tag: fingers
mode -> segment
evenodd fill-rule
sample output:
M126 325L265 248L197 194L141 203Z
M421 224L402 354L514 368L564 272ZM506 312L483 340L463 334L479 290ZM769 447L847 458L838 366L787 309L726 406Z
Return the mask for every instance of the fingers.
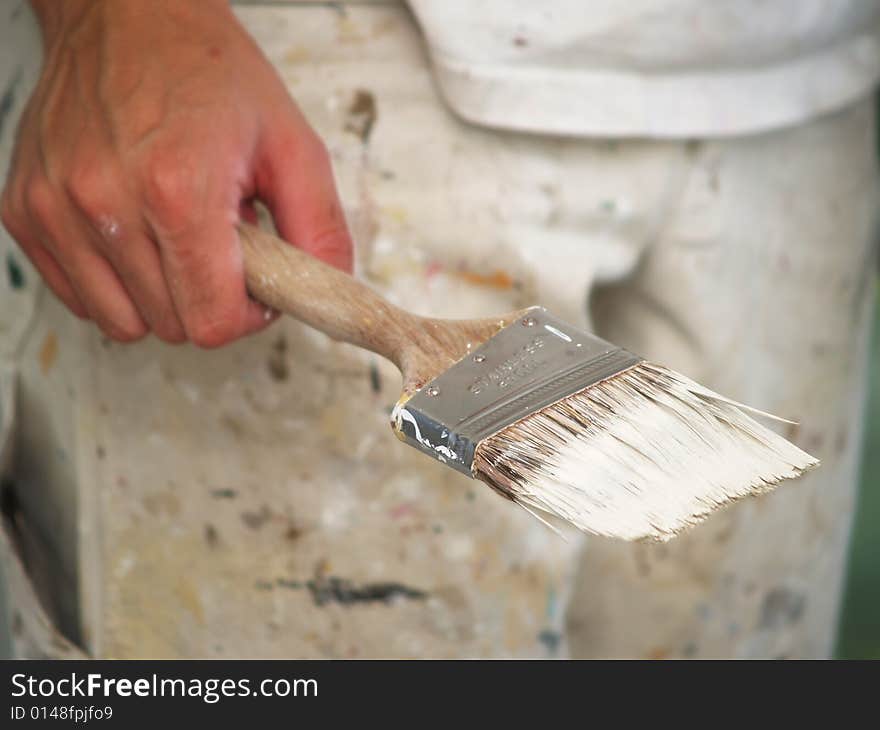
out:
M35 175L23 183L19 175L7 186L3 201L3 221L51 289L75 315L92 319L109 338L124 342L139 340L151 329L167 342L181 342L185 336L174 309L154 243L147 238L141 224L121 224L104 211L124 209L119 188L111 194L110 187L93 184L99 177L92 172L88 175L81 173L68 176L65 187L54 185L41 175Z
M180 343L186 341L186 332L177 314L171 293L166 282L158 249L154 241L150 239L139 223L132 222L133 218L129 216L127 223L121 223L109 217L105 217L97 223L97 230L93 227L92 234L98 248L110 263L121 280L138 311L149 327L159 338L168 343Z
M150 331L169 343L189 340L202 347L214 348L265 328L278 315L249 297L245 284L243 260L235 223L255 218L249 195L261 197L270 207L281 235L307 252L345 271L352 269L352 244L336 188L327 149L301 119L292 135L289 124L284 126L285 141L267 146L247 163L239 156L206 151L198 142L164 147L143 161L141 174L123 174L114 163L94 164L95 154L77 153L55 183L30 164L30 178L15 175L15 195L4 195L2 218L54 293L78 316L93 319L107 336L123 342L138 340Z
M176 148L167 147L148 161L140 185L144 216L153 239L157 242L163 275L187 338L200 347L215 348L265 327L273 319L265 314L266 308L249 297L246 289L242 253L235 225L240 217L239 206L244 195L230 183L230 171L241 165L235 154L225 157L200 148L197 142Z
M40 242L64 271L73 289L90 317L109 338L122 342L132 342L140 339L147 334L148 328L119 277L105 257L96 249L89 230L82 220L71 207L57 202L53 205L51 216L32 217L34 230L40 233Z
M175 310L170 291L164 277L156 244L149 237L140 212L135 206L132 196L119 181L124 178L113 164L98 165L87 162L79 162L67 177L64 189L67 202L77 220L73 223L95 251L109 263L141 317L150 329L161 339L172 344L185 341L185 333Z
M351 272L353 267L353 245L337 191L330 158L325 146L307 126L294 137L276 139L267 144L261 154L257 193L269 206L278 231L282 237L308 253L344 271Z
M211 348L220 346L265 327L272 320L265 317L266 308L249 298L245 286L243 262L237 233L230 221L218 220L198 224L174 234L161 229L156 231L165 279L169 283L172 297L188 339L200 347Z
M20 228L15 225L14 218L9 214L4 214L3 223L12 236L16 239L22 250L56 296L78 317L82 319L88 319L88 313L75 291L67 276L49 252L45 249L40 241L29 232L29 227Z
M277 315L248 297L245 287L242 258L233 215L217 214L207 225L181 215L174 219L174 230L160 221L153 225L126 211L125 200L105 186L82 182L89 176L77 175L60 191L43 178L21 186L18 205L10 203L11 195L3 196L3 221L53 291L78 316L93 319L107 336L124 343L142 338L150 329L168 343L189 340L202 347L215 347L265 328ZM124 211L118 217L106 211Z

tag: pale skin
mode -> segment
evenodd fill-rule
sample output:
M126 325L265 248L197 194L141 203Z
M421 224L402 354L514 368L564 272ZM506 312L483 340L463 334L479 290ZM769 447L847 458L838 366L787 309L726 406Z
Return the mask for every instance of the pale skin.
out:
M165 342L217 347L264 328L275 315L247 295L241 244L235 226L242 220L254 220L253 200L265 202L283 239L344 272L352 269L352 244L334 182L328 151L296 106L272 66L238 22L224 0L30 0L43 30L44 60L41 76L19 124L13 161L2 197L1 220L59 299L78 317L92 320L109 338L128 343L152 333Z

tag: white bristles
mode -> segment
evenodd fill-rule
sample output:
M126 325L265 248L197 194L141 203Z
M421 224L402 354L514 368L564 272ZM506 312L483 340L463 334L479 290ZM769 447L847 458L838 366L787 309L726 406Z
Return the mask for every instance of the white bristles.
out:
M477 446L473 473L498 491L522 505L553 514L588 532L631 540L647 538L666 540L728 502L772 489L780 481L798 476L819 461L745 414L742 406L665 367L643 362L513 424Z

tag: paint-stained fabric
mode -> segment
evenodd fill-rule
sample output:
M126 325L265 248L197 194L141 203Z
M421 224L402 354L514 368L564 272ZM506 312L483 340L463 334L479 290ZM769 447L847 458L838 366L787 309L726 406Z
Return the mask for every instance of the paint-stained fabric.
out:
M152 338L127 346L109 343L52 297L9 236L0 230L0 263L12 255L17 268L0 269L0 364L15 366L19 399L13 490L4 497L15 515L15 540L36 590L26 590L6 539L0 542L15 655L68 654L42 622L16 621L39 597L51 620L89 654L113 657L277 657L826 656L831 652L856 483L869 328L876 269L877 170L874 105L867 98L800 125L769 133L714 140L595 140L496 131L462 122L442 103L417 26L399 2L251 6L236 10L328 147L358 250L358 274L406 309L438 316L487 316L535 304L738 400L801 422L784 434L823 462L821 468L765 497L736 505L666 545L631 544L574 535L566 543L515 505L394 440L387 421L401 383L392 365L284 318L265 332L217 351L167 346ZM0 142L0 165L7 165L12 132L38 72L37 30L25 10L0 30L0 50L19 48L21 76L10 65L11 100ZM17 37L34 39L30 47L6 45Z
M880 3L868 0L571 0L536 2L532 0L409 0L425 34L440 89L453 109L467 120L495 127L535 132L594 136L698 137L752 133L798 123L843 106L870 92L880 76Z

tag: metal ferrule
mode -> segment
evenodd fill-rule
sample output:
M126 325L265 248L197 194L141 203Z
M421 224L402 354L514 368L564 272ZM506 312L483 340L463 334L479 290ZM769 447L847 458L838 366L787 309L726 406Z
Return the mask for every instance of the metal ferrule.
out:
M527 416L639 363L642 359L595 336L582 331L554 317L541 307L535 307L425 386L405 403L396 407L393 416L395 428L407 443L459 471L471 476L475 449L480 442Z

